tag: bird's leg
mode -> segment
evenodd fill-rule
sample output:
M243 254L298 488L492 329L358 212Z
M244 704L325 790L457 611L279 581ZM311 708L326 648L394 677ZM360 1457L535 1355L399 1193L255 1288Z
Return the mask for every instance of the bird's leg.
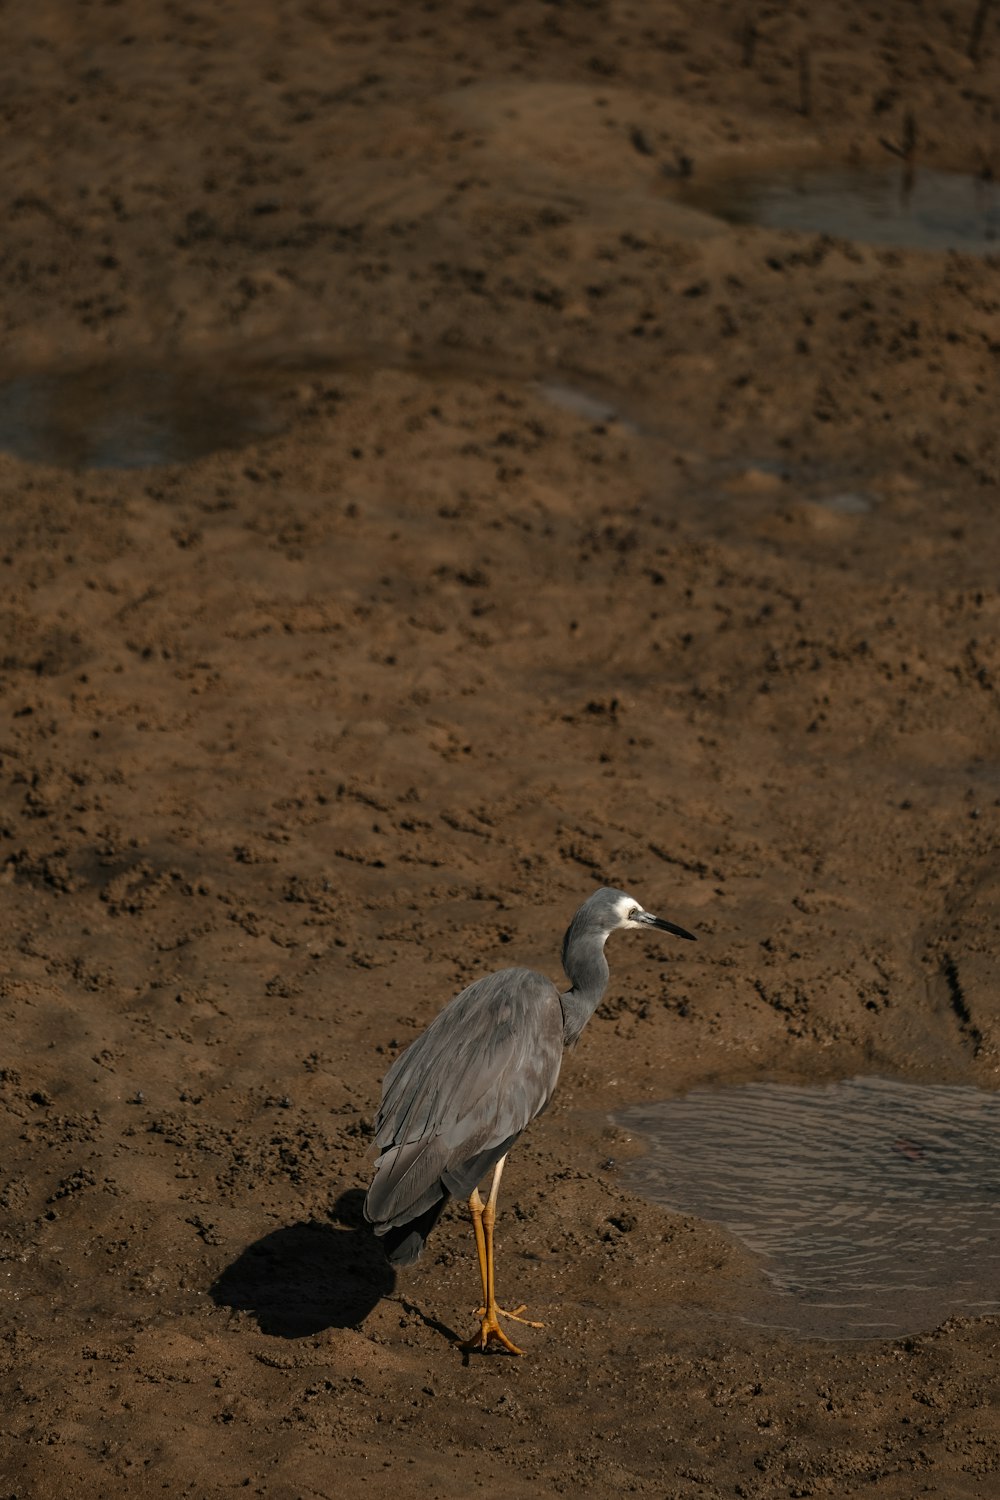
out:
M524 1304L520 1305L514 1312L508 1313L497 1306L495 1293L493 1234L499 1185L506 1157L496 1163L488 1201L484 1206L476 1188L469 1201L477 1243L484 1294L484 1306L477 1311L481 1321L480 1333L467 1341L463 1348L485 1350L491 1341L497 1341L510 1352L519 1355L523 1353L506 1335L499 1324L499 1317L503 1316L539 1329L545 1325L522 1318Z
M483 1223L485 1235L487 1260L488 1304L496 1313L535 1328L545 1327L542 1323L525 1319L519 1315L525 1311L525 1305L521 1304L512 1312L507 1312L497 1306L495 1296L494 1253L493 1232L496 1214L496 1205L502 1173L506 1156L497 1163L494 1172L489 1199L483 1211Z
M483 1223L484 1205L477 1188L474 1188L469 1200L469 1206L472 1217L475 1236L482 1284L484 1306L489 1300L489 1279L488 1262Z
M508 1339L499 1325L493 1289L493 1255L492 1230L495 1217L495 1197L492 1191L489 1203L484 1205L476 1187L468 1200L476 1241L484 1302L477 1314L481 1320L480 1331L460 1346L467 1351L480 1350L484 1352L492 1340L499 1341L510 1353L519 1354L524 1353ZM489 1231L486 1230L486 1214L489 1213Z

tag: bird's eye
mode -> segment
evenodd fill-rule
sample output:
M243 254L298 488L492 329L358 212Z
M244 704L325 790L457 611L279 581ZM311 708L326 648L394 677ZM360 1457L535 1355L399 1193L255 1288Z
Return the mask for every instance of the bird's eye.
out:
M642 914L640 908L636 907L631 909L628 915L628 920L634 920Z

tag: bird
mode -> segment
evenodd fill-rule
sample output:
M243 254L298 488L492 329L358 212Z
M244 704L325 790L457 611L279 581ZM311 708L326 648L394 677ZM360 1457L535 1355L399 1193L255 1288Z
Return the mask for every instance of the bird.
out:
M659 930L693 942L694 935L676 924L651 914L623 890L602 886L576 911L562 941L562 964L571 986L562 993L546 975L523 967L506 968L479 979L457 994L394 1062L383 1080L381 1102L374 1125L374 1174L363 1209L391 1264L400 1268L415 1263L450 1197L468 1201L476 1243L482 1289L479 1329L461 1348L485 1352L497 1345L514 1356L524 1353L500 1326L501 1316L538 1329L544 1326L523 1317L524 1304L507 1313L496 1304L493 1237L499 1187L508 1152L531 1121L546 1109L557 1085L564 1051L574 1046L605 993L610 973L603 949L611 932ZM480 1196L479 1185L492 1173L487 1201Z

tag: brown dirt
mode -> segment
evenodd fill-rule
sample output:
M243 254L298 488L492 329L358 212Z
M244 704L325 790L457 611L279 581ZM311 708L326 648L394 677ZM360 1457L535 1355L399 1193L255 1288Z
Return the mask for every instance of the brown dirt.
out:
M741 66L743 14L722 3L349 6L188 4L20 6L5 19L1 320L10 371L118 362L226 383L268 369L281 435L173 469L75 472L0 458L3 648L2 1286L6 1316L3 1494L27 1497L258 1494L277 1497L628 1492L673 1497L996 1495L995 1321L957 1321L898 1342L798 1342L744 1323L761 1269L719 1231L629 1195L613 1107L710 1080L882 1073L995 1085L1000 1061L998 678L998 263L707 223L671 199L671 173L787 153L882 158L915 116L920 161L996 169L1000 33L990 16L977 65L964 55L974 7L846 4L762 9L753 66ZM499 1278L547 1322L524 1360L460 1356L477 1293L471 1240L460 1212L445 1218L422 1264L395 1283L359 1222L369 1124L386 1064L460 985L507 960L558 972L558 937L578 900L607 880L700 932L699 946L618 940L608 998L567 1067L554 1106L517 1147L504 1182ZM627 421L560 410L535 382L560 376L614 402ZM873 498L867 515L822 503L845 489ZM799 113L800 49L811 57L811 114Z

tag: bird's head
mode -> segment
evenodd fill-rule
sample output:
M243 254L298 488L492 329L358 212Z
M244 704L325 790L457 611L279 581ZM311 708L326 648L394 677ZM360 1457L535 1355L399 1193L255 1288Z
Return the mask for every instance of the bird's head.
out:
M603 943L612 932L621 929L643 930L650 929L662 930L684 939L694 941L695 936L683 928L645 910L639 902L622 890L611 888L600 888L579 909L566 933L563 944L563 959L570 940L596 935Z

